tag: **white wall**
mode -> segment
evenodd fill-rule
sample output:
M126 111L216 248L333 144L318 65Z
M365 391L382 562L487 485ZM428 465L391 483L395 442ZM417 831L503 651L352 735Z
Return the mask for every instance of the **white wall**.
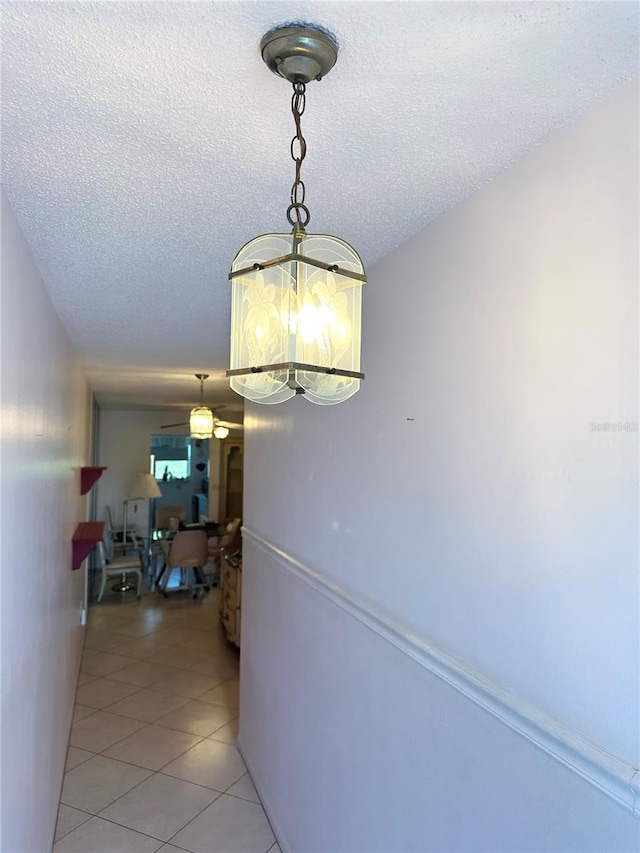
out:
M285 849L301 851L516 850L638 850L640 820L633 816L639 758L638 489L638 89L629 83L375 266L365 289L363 362L367 377L359 394L344 405L322 409L297 398L279 407L247 406L242 686L240 743ZM592 423L635 423L629 431L594 431Z
M79 616L84 594L85 570L71 571L71 538L78 522L86 519L87 499L80 496L80 467L88 462L89 407L86 384L74 352L53 309L27 245L7 202L2 198L2 439L1 520L0 551L2 566L1 605L2 703L2 850L11 853L34 853L51 849L62 780L83 637Z

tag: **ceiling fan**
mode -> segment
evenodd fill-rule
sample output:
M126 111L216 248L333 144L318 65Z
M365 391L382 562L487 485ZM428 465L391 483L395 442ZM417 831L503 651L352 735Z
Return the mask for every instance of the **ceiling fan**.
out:
M230 429L243 429L243 424L222 420L216 417L211 409L204 405L204 380L208 378L209 374L195 374L196 378L200 380L200 405L193 408L190 413L190 421L164 425L160 429L167 429L189 425L191 436L197 438L202 439L214 437L222 440L227 437Z

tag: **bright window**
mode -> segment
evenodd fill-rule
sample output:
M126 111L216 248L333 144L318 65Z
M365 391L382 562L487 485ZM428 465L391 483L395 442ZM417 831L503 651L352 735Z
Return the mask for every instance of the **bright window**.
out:
M171 479L185 479L189 477L189 460L166 459L156 458L154 474L156 480Z

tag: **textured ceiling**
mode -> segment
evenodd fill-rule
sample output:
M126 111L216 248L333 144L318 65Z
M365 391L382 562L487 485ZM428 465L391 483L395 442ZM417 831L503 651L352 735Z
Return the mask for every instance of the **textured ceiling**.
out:
M207 401L242 404L227 386L230 262L244 242L262 232L287 230L284 216L293 172L288 151L293 129L288 84L269 73L259 57L259 38L272 26L295 20L315 22L335 32L341 46L337 67L320 84L310 83L303 125L309 148L304 170L313 231L334 233L354 244L367 266L527 152L544 137L638 71L638 7L637 3L437 2L2 2L2 6L2 90L3 181L57 310L85 364L99 400L109 406L190 406L199 399L195 371L208 371Z

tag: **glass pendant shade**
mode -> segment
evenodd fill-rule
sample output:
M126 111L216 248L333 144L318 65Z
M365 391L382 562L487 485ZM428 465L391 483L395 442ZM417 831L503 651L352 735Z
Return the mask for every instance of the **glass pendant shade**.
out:
M257 403L276 404L298 394L317 404L330 405L342 402L357 392L364 375L360 373L361 305L362 287L366 279L362 262L356 251L341 239L326 235L311 235L295 230L290 234L271 234L257 237L242 248L234 260L231 271L232 298L230 383L233 391Z
M190 431L191 437L202 439L207 439L211 438L213 434L214 418L211 409L205 406L199 406L192 409L190 415Z
M229 434L229 428L222 426L216 426L213 430L213 434L216 439L224 440Z

